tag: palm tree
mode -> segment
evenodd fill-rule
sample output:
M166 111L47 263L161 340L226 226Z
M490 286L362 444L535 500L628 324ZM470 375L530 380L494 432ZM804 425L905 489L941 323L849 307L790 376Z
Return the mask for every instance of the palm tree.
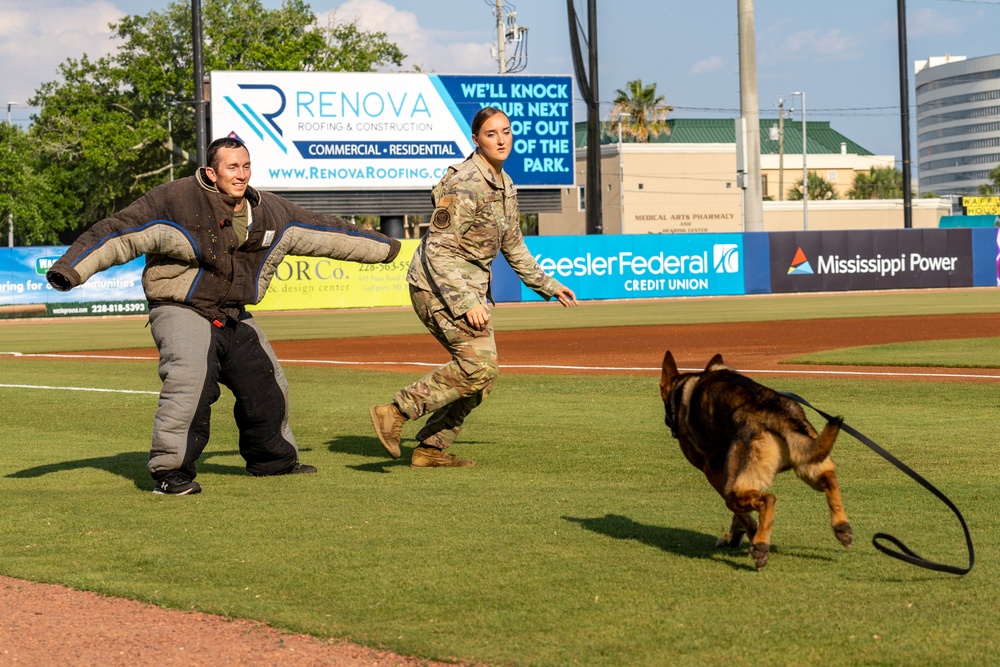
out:
M647 142L650 135L669 134L670 130L666 118L672 108L664 103L664 96L656 94L656 83L645 87L640 79L627 82L625 90L620 89L616 90L616 97L608 117L611 122L611 130L616 132L621 124L622 135L633 137L637 142Z
M832 200L839 198L832 184L824 178L813 172L808 172L808 192L810 200ZM802 201L802 181L800 178L788 191L786 195L786 199L792 201Z
M1000 164L989 173L989 182L979 186L979 195L989 196L996 195L1000 190Z
M879 167L872 166L868 172L858 172L855 176L852 186L846 195L850 199L901 199L903 195L903 180L902 173L893 166Z

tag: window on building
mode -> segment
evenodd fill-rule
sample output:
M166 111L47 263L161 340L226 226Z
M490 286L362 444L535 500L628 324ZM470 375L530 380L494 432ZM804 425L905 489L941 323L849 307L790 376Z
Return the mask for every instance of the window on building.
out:
M585 212L586 210L586 197L585 186L578 186L578 211Z

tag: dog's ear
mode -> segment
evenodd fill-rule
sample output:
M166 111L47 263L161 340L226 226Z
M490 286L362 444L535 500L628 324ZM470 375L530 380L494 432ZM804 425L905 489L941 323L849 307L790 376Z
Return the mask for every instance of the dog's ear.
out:
M661 390L661 396L666 402L670 381L671 379L679 374L675 361L670 351L666 350L662 365L662 370L660 386Z
M708 363L705 369L705 373L706 372L723 369L727 368L721 354L715 354L712 358Z

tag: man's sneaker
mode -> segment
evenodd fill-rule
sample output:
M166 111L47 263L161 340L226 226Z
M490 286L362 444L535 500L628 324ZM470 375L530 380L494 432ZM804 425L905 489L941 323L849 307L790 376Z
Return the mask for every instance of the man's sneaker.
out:
M163 495L187 495L200 493L202 489L198 483L189 479L182 473L174 473L159 481L153 491L154 494Z
M394 460L401 457L400 444L402 427L407 418L393 402L370 407L370 416L378 438L385 449Z
M475 461L466 459L462 459L447 453L435 447L424 445L420 445L413 450L410 467L426 468L424 467L470 467L475 465Z

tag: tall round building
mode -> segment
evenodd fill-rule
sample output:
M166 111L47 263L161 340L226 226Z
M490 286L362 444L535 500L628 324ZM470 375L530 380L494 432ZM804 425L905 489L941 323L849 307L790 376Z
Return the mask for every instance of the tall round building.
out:
M979 195L979 185L989 182L989 174L1000 162L1000 54L974 58L947 56L917 62L915 79L918 167L918 188L920 196L932 192L938 195Z

